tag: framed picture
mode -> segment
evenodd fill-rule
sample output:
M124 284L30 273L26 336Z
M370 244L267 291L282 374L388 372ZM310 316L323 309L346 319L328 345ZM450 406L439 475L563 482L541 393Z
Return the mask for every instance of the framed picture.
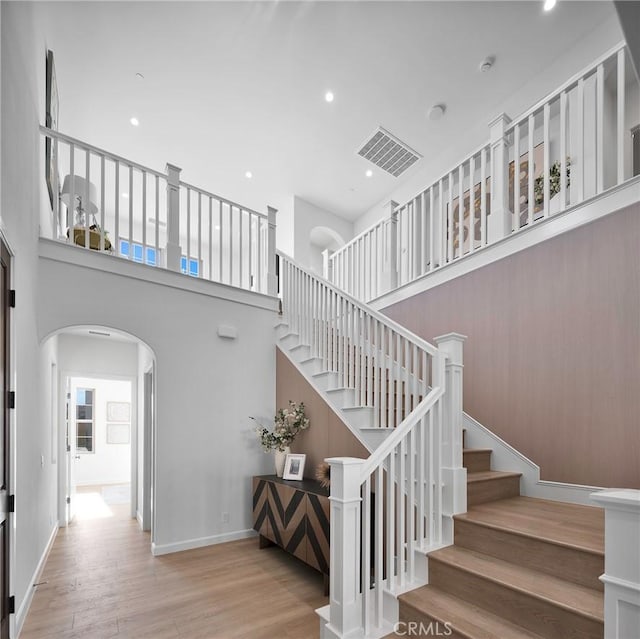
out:
M130 425L127 423L106 423L106 432L107 444L128 444L130 441Z
M520 228L527 225L529 212L528 189L530 167L528 153L528 151L520 156L520 163L518 177L520 184L519 191L520 219L518 223ZM544 160L544 143L541 143L533 148L533 172L534 184L542 179ZM515 165L513 160L509 164L509 205L511 212L515 211ZM543 215L544 202L539 200L534 196L533 220L536 220Z
M53 130L58 130L59 101L54 61L53 52L48 49L46 57L46 103L45 126ZM56 209L55 205L58 191L58 186L59 178L57 168L57 145L55 141L50 138L46 138L45 143L45 175L52 211Z
M286 457L283 475L283 479L296 480L302 480L306 457L306 454L288 454Z
M480 247L482 234L481 227L482 220L481 215L482 191L481 182L477 182L474 186L473 193L473 204L474 208L473 215L473 223L471 220L471 194L470 189L465 190L463 194L463 218L462 241L462 251L464 253L470 250L470 246L471 236L473 236L474 245L474 249ZM460 199L457 195L452 201L453 207L451 216L453 225L453 250L455 257L460 256L460 243L461 235L459 227L460 223L459 217ZM485 178L485 209L487 218L491 213L491 182L490 178ZM447 239L450 215L449 206L447 202ZM474 233L469 233L472 226Z
M130 403L126 402L107 402L107 422L130 422Z

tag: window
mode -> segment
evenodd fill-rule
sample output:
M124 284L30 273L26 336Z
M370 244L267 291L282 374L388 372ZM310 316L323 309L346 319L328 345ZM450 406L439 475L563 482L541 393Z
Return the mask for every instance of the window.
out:
M191 258L188 259L189 267L187 271L187 257L183 255L181 258L181 273L196 277L199 277L200 273L199 263L197 259Z
M152 247L143 247L143 245L138 243L131 243L128 241L120 238L119 243L119 254L125 257L129 257L130 245L133 251L131 259L136 262L143 263L153 266L158 266L158 253L156 249Z
M95 389L79 388L76 391L76 448L78 453L95 453L94 409Z

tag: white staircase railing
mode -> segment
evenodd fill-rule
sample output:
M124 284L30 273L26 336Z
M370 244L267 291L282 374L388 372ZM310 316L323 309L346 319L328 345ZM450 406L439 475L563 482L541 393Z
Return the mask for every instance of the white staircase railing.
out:
M437 338L437 348L300 266L283 254L278 254L283 317L291 334L297 334L298 348L308 348L307 357L317 360L319 369L333 375L336 387L352 388L360 405L374 408L371 426L393 430L368 459L331 458L331 483L330 594L329 620L322 628L322 637L381 636L395 620L386 599L426 579L425 551L452 543L452 515L466 510L466 472L462 466L462 350L463 336L452 334Z
M52 211L52 238L83 248L102 252L150 266L162 267L194 277L275 296L277 285L275 271L275 228L276 210L269 206L265 214L181 181L179 168L168 163L164 174L41 125L40 131L45 143L48 161L47 178Z
M637 77L632 73L627 47L620 43L512 121L504 112L490 122L487 142L403 204L392 202L387 216L366 230L328 257L325 277L358 299L369 301L521 232L624 183L640 173L640 164L633 160L634 133L640 108Z

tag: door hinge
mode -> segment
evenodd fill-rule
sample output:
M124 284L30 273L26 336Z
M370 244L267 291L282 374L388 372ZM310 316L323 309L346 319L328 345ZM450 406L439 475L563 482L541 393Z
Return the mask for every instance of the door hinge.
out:
M70 496L67 496L66 501L67 504L70 504L71 502L71 500Z
M15 513L15 495L8 495L7 511L10 513Z
M14 597L13 595L8 598L8 602L9 614L15 614L15 595Z
M70 445L67 445L66 450L66 452L71 452L71 448Z
M11 289L10 291L9 289L9 299L8 301L9 307L14 308L16 307L16 293L15 289Z
M8 405L9 409L15 409L15 391L9 391L8 394Z

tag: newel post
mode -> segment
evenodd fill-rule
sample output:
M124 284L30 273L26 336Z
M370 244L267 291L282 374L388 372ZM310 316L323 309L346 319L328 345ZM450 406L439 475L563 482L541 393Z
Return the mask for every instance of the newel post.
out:
M180 244L180 178L181 168L175 166L167 163L166 167L167 179L167 234L166 257L166 267L171 270L180 272L182 252Z
M398 287L398 272L397 268L398 258L398 235L397 231L398 221L398 214L397 209L399 204L392 200L385 205L388 210L388 224L387 243L385 244L384 265L384 275L383 282L385 286L385 291L391 291Z
M590 494L590 498L605 509L605 573L599 578L604 584L604 639L624 639L637 636L640 625L640 546L638 542L640 538L640 491L628 489L611 489Z
M333 263L330 258L331 257L329 249L325 249L322 251L323 267L323 276L325 280L332 282L333 270Z
M326 628L330 636L341 638L361 627L361 615L362 605L360 592L361 486L360 478L362 466L365 460L353 458L332 458L324 460L331 466L330 513L330 618Z
M466 470L463 466L463 444L462 440L463 420L463 346L466 336L456 333L450 333L434 338L440 351L446 356L445 373L445 387L444 410L442 430L442 466L444 487L443 494L443 509L445 515L453 515L466 512L467 508L466 491ZM452 543L453 523L450 517L443 533Z
M268 222L267 249L267 295L277 296L278 291L278 286L276 268L276 217L277 209L267 206Z
M507 128L512 121L506 114L502 113L489 123L492 162L491 171L491 202L490 213L487 218L487 240L489 244L499 240L511 234L512 230L512 215L509 205L509 164Z

